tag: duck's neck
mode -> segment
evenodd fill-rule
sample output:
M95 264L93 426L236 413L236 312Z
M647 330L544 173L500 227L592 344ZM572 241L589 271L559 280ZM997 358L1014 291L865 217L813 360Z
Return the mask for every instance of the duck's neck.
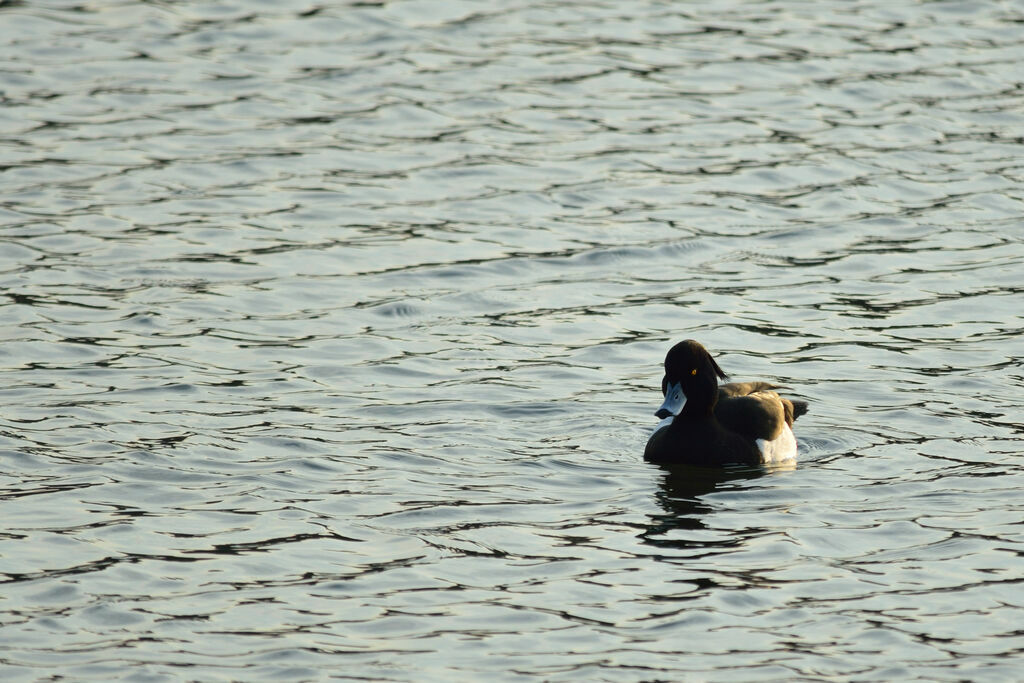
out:
M713 376L704 381L698 382L688 387L685 405L680 413L680 417L691 419L702 419L713 415L714 409L717 402L718 386Z

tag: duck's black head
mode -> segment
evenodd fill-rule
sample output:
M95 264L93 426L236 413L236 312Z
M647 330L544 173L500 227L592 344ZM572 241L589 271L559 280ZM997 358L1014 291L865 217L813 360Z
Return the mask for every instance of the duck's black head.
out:
M677 344L670 349L664 362L665 372L662 382L662 389L666 400L655 414L659 419L683 413L695 415L709 414L713 410L717 397L718 378L724 379L726 375L709 353L698 341L687 340Z

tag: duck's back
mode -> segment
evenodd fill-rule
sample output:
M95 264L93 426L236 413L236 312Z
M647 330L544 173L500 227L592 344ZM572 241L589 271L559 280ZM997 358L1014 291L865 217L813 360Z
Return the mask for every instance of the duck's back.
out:
M720 384L715 412L715 416L726 429L757 439L773 440L777 438L785 426L791 427L796 418L807 412L807 403L802 401L794 401L780 396L775 390L779 386L764 382Z

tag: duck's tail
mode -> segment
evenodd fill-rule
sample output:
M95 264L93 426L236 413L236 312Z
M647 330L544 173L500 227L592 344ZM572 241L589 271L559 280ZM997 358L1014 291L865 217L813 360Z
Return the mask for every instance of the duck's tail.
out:
M796 419L808 412L808 403L805 401L796 401L788 399L783 399L783 403L786 423L791 427Z

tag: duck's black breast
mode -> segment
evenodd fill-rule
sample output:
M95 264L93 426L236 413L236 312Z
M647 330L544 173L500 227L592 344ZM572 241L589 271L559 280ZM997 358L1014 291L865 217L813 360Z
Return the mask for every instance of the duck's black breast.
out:
M756 465L761 461L761 455L754 440L726 429L712 416L702 419L689 419L683 416L676 416L671 423L652 434L645 449L645 460L661 464L683 464L712 467L734 464Z

